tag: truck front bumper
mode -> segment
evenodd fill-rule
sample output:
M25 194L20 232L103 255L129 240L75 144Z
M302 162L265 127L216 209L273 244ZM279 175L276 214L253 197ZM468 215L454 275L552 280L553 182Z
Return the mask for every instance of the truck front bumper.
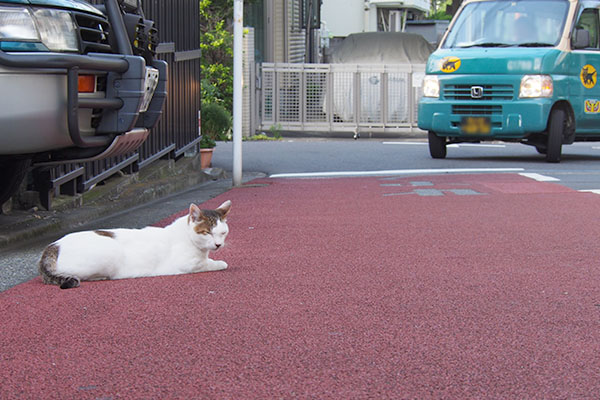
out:
M84 55L47 53L7 53L0 50L0 86L2 90L0 101L0 121L3 127L0 138L2 154L27 154L73 147L85 149L98 149L98 154L114 144L115 137L134 130L144 96L148 90L145 85L147 78L147 68L143 57L129 55L97 54ZM158 85L151 91L156 95L152 98L146 117L136 125L146 130L154 126L160 115L166 96L167 64L157 59L152 66L159 71ZM80 72L106 77L106 91L89 94L78 94L78 78ZM91 127L92 110L102 110L99 126ZM86 154L94 153L87 150Z
M431 98L422 98L418 107L418 125L420 129L435 132L438 136L453 137L464 139L490 140L499 139L516 139L525 138L530 134L546 131L548 116L552 106L552 99L530 99L507 102L465 102L447 101ZM484 117L489 118L491 125L491 130L489 134L478 136L464 133L461 128L461 124L464 117Z

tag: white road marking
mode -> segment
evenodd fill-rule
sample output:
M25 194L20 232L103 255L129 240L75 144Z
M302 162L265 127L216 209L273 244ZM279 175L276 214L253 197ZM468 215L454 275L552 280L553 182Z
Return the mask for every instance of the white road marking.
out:
M577 190L580 192L587 192L595 194L600 194L600 189L587 189L585 190Z
M466 147L477 147L498 148L504 148L507 146L503 144L489 144L467 143L455 143L447 145L447 147L455 148ZM382 144L387 145L420 145L424 146L429 144L426 142L403 142L399 141L397 142L382 142Z
M426 142L382 142L382 144L387 145L428 145L428 143Z
M420 174L438 174L461 173L485 173L508 172L519 172L524 171L524 168L450 168L448 169L412 169L390 170L364 171L340 171L324 172L290 173L283 173L270 175L271 178L313 178L336 177L351 177L374 176L397 175Z
M507 145L495 144L484 144L468 143L464 143L460 144L454 143L456 144L450 144L446 146L449 147L457 148L464 147L468 147L497 148L505 148L506 146Z
M535 173L519 173L519 175L541 182L547 182L560 181L560 179Z

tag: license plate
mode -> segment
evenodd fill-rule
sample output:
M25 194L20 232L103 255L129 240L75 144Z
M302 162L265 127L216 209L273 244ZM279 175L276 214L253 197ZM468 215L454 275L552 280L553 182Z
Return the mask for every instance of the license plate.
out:
M461 131L466 134L473 135L486 135L491 133L491 122L489 117L463 117L461 120Z

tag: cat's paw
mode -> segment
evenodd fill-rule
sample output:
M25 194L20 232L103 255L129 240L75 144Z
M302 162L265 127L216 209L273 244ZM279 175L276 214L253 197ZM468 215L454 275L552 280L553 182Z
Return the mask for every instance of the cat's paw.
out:
M222 261L218 260L220 261L212 261L209 266L209 270L213 271L217 271L226 269L228 266L228 264L226 262Z

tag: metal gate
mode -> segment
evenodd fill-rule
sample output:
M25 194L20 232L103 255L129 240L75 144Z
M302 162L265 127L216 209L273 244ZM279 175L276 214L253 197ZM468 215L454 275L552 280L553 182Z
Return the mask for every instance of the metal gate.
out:
M356 135L362 132L398 132L417 127L417 103L422 94L421 85L426 65L376 65L263 63L261 75L261 118L260 129L267 130L275 128L287 131L312 131L317 132L350 131Z

